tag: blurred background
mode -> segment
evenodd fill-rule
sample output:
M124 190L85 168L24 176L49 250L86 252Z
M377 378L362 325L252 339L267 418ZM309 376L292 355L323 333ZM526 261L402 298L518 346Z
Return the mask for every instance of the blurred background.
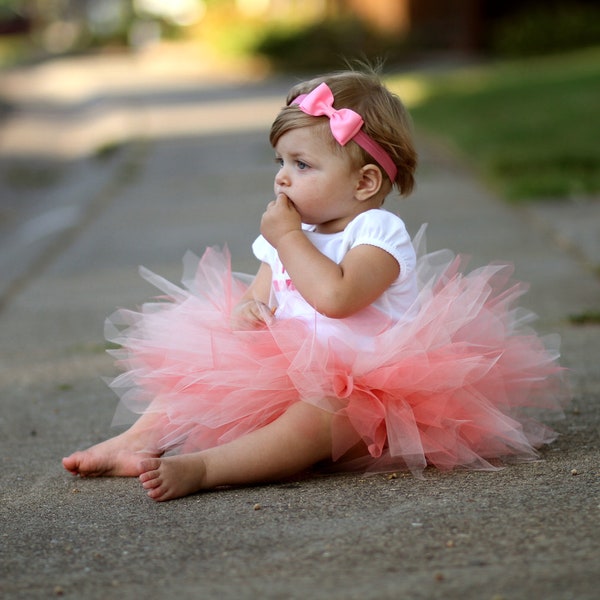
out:
M361 55L367 58L384 57L388 65L401 64L434 53L461 53L491 56L526 56L558 52L598 43L600 39L600 6L596 0L444 0L281 0L0 0L0 63L5 66L60 55L94 51L130 51L165 40L193 42L205 48L208 55L249 56L260 57L276 69L315 70L338 67L343 57Z

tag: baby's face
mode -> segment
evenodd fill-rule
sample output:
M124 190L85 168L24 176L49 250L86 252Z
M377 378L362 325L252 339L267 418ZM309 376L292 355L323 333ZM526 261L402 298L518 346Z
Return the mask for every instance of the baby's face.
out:
M333 152L327 142L323 139L322 128L317 125L288 131L280 137L275 147L278 171L275 177L274 187L275 195L285 194L300 213L303 223L317 225L317 231L331 233L343 230L346 225L356 214L357 201L354 195L360 170L352 169L349 158L343 153Z

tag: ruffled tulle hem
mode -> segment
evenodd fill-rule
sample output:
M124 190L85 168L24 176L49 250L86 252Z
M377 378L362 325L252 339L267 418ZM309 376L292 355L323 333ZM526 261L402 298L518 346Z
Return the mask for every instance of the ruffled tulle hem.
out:
M557 435L540 421L542 415L560 416L568 396L560 368L557 336L541 338L527 326L534 316L515 306L526 286L512 282L509 265L490 265L464 274L461 260L443 251L418 257L419 296L408 319L382 328L378 323L365 351L344 320L337 320L323 339L314 323L296 319L274 319L271 325L260 330L235 331L230 328L230 312L247 288L248 280L231 272L228 251L209 247L200 261L189 252L184 259L183 287L177 286L144 269L141 274L165 294L138 311L119 310L107 322L107 338L121 348L113 352L123 372L111 384L121 398L118 421L126 410L135 414L155 412L154 427L161 427L161 449L170 452L192 452L226 443L278 419L294 402L304 401L334 414L332 459L338 468L383 472L404 469L419 473L429 464L444 470L460 467L486 470L499 468L499 461L536 460L538 448L554 440Z

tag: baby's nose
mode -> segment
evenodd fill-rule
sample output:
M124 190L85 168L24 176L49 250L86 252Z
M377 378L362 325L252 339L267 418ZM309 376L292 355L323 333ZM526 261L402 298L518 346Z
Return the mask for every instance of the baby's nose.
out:
M285 166L282 166L277 172L275 178L275 183L278 185L288 185L289 183L289 178L287 170Z

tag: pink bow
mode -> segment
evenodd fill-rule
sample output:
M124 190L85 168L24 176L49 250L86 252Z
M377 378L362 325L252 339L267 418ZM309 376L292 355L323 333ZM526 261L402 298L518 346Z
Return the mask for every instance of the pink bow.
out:
M307 114L313 116L327 116L330 120L330 126L332 134L338 143L343 146L351 140L358 132L361 128L364 122L361 116L353 110L344 108L337 110L333 107L334 97L330 89L326 83L322 83L306 95L302 95L295 99L293 103L298 103L301 110Z
M327 116L330 121L330 127L334 138L341 146L345 146L352 139L377 161L384 169L393 184L397 175L397 168L389 155L382 146L369 136L361 129L364 122L362 117L351 109L343 108L339 110L333 108L334 96L326 83L322 83L308 94L301 95L294 99L293 104L298 104L300 110L311 116Z

